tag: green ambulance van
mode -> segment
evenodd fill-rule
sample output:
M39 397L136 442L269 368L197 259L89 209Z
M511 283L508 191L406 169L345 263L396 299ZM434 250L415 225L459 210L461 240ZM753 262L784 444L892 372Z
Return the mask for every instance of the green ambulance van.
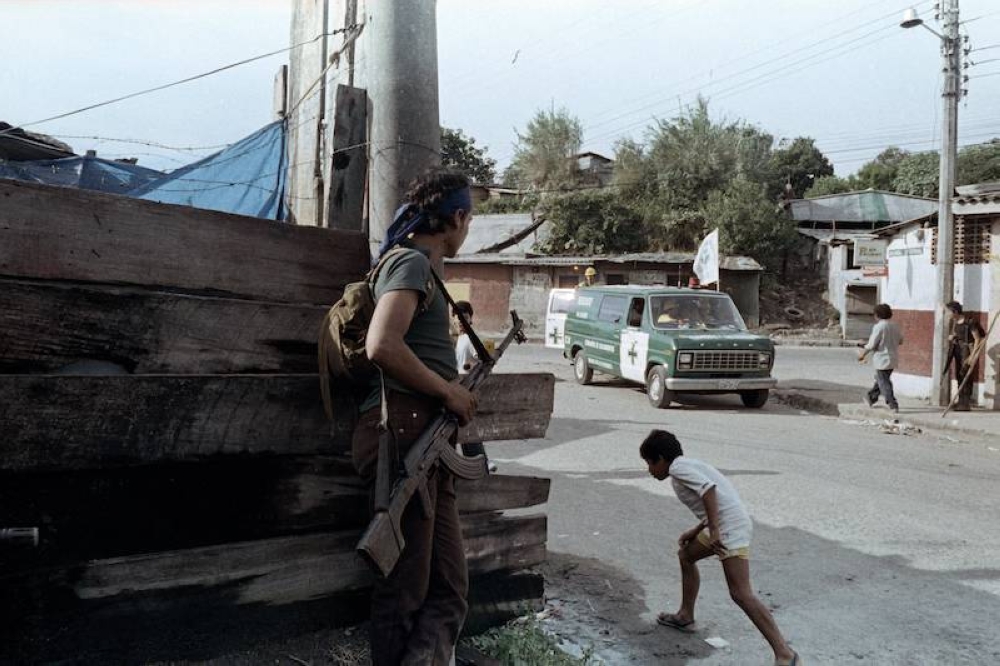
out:
M678 393L713 394L739 393L745 407L762 408L777 380L771 377L775 351L773 343L768 337L750 333L732 300L724 293L700 289L629 285L579 288L575 303L566 316L564 335L564 356L572 361L577 382L588 385L596 371L645 385L649 401L654 407L667 408Z

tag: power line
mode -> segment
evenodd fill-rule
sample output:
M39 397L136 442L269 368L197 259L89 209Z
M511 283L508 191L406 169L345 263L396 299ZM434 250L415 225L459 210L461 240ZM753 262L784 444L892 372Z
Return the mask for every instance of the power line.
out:
M681 93L672 93L668 95L663 95L661 99L599 123L594 123L584 127L585 131L596 128L637 113L657 107L667 99L673 100L679 95L685 96L695 92L699 92L708 87L715 86L771 64L779 63L786 68L785 58L815 48L891 17L896 16L899 12L893 12L881 16L877 18L792 50L784 52L772 58L735 72L723 77L711 81L703 86L697 86ZM879 31L875 31L862 36L864 37ZM698 77L689 77L686 81ZM810 58L821 54L813 54Z
M219 67L209 71L165 84L132 93L38 120L0 131L0 136L25 127L31 127L123 101L166 89L213 75L233 68L290 51L315 42L324 37L340 34L357 27L355 24L344 28L320 34L309 40L287 47Z
M764 61L712 81L704 85L689 89L681 93L671 94L669 98L688 96L693 93L702 93L704 89L734 79L771 64L780 63L780 66L748 80L723 89L710 98L718 99L717 95L733 95L770 82L792 73L786 69L790 66L807 62L825 54L843 49L895 26L883 26L846 42L841 43L819 52L810 54L790 63L784 62L789 56L816 48L849 34L897 15L897 10L835 34L786 52ZM628 131L643 126L651 121L647 117L609 130L587 139L587 143L592 143L620 135ZM661 95L661 99L599 122L584 126L584 130L593 129L658 106L668 97ZM833 58L843 55L849 51L843 51L824 59L813 62L799 69L799 71ZM849 15L821 24L820 27L836 23L858 12L853 12ZM511 152L506 154L508 159L515 153ZM926 4L931 0L925 0L918 5ZM686 78L682 82L687 81L698 76ZM868 42L874 43L882 38Z
M894 26L883 26L848 41L791 62L781 62L780 67L765 72L750 79L707 95L709 99L719 100L777 80L846 54L856 52L857 48L850 48L855 44L883 32ZM595 137L591 137L590 141L598 141L619 135L648 123L647 118L640 121L635 121L603 133ZM758 65L707 85L716 85L722 81L761 67ZM679 96L687 96L693 93L703 94L704 87L687 90ZM890 35L886 35L859 45L867 46L883 40ZM788 54L768 61L770 63L782 61ZM812 48L830 40L825 39L806 48ZM830 57L814 60L820 56L831 53ZM793 70L788 68L804 63L802 67Z
M230 144L220 144L201 146L173 146L149 140L128 138L119 138L99 136L60 134L52 134L53 138L68 139L74 139L133 144L166 149L183 152L192 151L196 151L227 148Z

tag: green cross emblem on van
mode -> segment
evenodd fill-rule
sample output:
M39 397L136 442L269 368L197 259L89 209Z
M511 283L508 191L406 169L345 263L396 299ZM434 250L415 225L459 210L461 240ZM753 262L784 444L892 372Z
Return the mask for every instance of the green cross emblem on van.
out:
M572 361L577 382L588 385L595 371L645 385L649 403L658 408L668 408L677 394L739 394L745 407L762 408L777 381L771 376L775 351L771 338L750 333L732 299L725 293L698 289L643 286L580 287L571 304L562 301L565 317L563 336L563 355Z

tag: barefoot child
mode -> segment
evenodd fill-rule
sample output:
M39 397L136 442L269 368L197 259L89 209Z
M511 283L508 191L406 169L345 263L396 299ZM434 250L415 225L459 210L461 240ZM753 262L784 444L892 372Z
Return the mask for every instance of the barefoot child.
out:
M749 549L752 531L752 522L734 487L718 470L704 462L684 456L681 445L673 433L654 429L641 444L640 454L647 464L651 475L661 482L669 476L677 496L701 521L679 537L679 555L682 577L682 600L679 610L674 614L661 613L656 620L659 624L690 632L695 630L694 610L700 584L697 562L715 553L720 559L732 599L747 615L770 645L774 653L776 666L802 666L799 657L786 642L767 607L754 595L749 573Z

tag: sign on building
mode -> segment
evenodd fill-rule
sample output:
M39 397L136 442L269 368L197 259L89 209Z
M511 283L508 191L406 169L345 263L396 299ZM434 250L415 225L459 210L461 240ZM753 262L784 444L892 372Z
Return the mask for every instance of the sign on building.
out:
M860 267L869 266L882 266L886 265L886 250L887 244L885 240L857 239L854 242L854 266Z

